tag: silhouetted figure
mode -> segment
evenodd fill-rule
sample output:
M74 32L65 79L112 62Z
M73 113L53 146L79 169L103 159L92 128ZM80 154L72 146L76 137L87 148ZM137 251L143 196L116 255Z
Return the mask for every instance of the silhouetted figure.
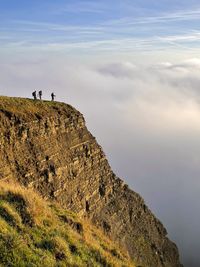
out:
M41 89L38 93L39 99L42 100L42 92Z
M51 95L51 98L53 99L51 99L53 102L56 96L53 92Z
M35 90L32 94L32 95L35 101L37 99L37 95Z

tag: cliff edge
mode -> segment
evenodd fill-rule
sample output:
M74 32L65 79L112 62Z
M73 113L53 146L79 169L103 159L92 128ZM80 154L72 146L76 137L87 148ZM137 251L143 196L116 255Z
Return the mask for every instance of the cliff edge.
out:
M158 267L177 267L181 266L176 245L167 238L167 232L161 223L151 212L145 204L143 199L136 193L129 189L127 185L113 173L103 151L86 127L83 115L71 106L63 103L43 101L35 101L27 99L17 98L0 97L0 179L10 181L17 180L20 184L39 192L46 199L58 202L63 208L71 210L80 216L88 218L108 236L126 250L139 266Z

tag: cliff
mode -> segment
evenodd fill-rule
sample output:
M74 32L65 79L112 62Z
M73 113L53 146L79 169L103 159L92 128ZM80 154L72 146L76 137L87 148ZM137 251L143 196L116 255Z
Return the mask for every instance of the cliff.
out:
M80 216L88 218L108 236L123 248L127 250L129 254L140 266L157 267L163 266L170 267L180 267L179 257L176 245L167 238L167 232L161 223L151 212L145 204L143 199L136 193L130 190L128 186L113 173L102 149L97 143L95 139L87 129L82 114L69 105L62 103L42 102L25 99L0 97L0 178L9 181L16 180L26 187L35 189L46 199L55 201L60 204L63 208L71 210Z

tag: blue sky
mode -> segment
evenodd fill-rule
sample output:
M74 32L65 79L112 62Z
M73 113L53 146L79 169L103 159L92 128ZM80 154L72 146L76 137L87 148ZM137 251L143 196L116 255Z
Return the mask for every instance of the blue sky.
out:
M0 0L0 17L1 21L0 30L0 43L2 48L13 50L22 48L46 51L64 51L67 53L78 52L95 53L112 53L137 51L162 51L168 49L178 50L185 49L189 51L198 52L200 43L200 3L195 0L190 1L170 0L157 1L153 0L133 1L128 0L86 1L83 0L79 1L74 0L68 1L61 0L55 1L51 0L45 1L33 0L35 1L15 0L8 0L6 1Z

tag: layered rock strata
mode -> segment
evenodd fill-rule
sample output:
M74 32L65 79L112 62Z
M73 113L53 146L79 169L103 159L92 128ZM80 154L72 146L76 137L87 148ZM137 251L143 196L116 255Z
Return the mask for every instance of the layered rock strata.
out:
M136 193L129 189L127 185L113 173L103 151L85 125L85 121L81 113L70 106L62 103L53 103L1 97L0 102L0 178L9 180L16 179L22 184L39 191L44 198L59 202L63 207L70 209L82 216L90 218L94 224L100 227L115 241L128 251L131 256L140 266L157 267L163 266L170 267L179 267L180 265L177 247L167 237L167 232L161 223L151 212L145 204L143 199Z

